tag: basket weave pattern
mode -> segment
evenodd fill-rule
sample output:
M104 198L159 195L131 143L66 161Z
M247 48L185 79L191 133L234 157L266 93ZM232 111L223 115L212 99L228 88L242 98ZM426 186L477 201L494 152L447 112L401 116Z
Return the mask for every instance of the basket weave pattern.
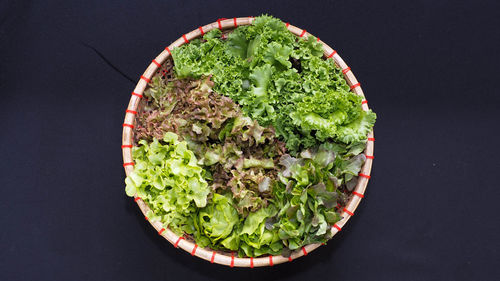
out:
M250 25L253 21L254 17L240 17L242 18L221 19L185 34L170 45L153 60L141 77L134 90L127 108L123 126L122 144L123 164L127 176L134 170L134 164L132 156L133 134L135 119L142 96L153 76L160 74L164 75L171 66L171 54L170 50L187 43L191 40L200 37L205 33L213 29L231 30L241 25ZM150 222L157 232L175 246L180 248L196 256L211 262L234 267L248 267L271 266L293 260L309 253L322 245L320 244L309 244L293 252L290 257L278 256L271 256L255 258L242 258L236 257L232 254L199 247L192 241L178 236L171 231L158 221ZM367 158L359 174L359 179L351 198L343 210L342 215L343 219L333 225L332 230L334 235L342 229L354 212L364 195L369 179L373 161L374 143L373 131L368 134L367 148L364 152ZM345 78L353 92L364 98L363 92L359 83L350 69L337 52L317 38L323 45L325 59L333 59L337 65L341 68ZM306 38L310 34L304 30L287 23L287 29L297 36ZM146 203L139 196L133 199L138 205L144 215L150 210ZM368 107L367 101L363 98L362 109L366 111Z

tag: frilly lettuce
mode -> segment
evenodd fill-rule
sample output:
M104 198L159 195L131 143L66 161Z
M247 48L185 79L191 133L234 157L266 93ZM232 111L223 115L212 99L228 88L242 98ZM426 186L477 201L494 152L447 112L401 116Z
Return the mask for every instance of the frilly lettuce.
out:
M205 170L198 165L196 157L193 152L188 149L185 141L179 142L176 134L167 131L161 143L155 138L151 143L141 140L138 146L134 146L132 152L135 163L135 170L125 179L127 196L132 196L136 195L142 198L153 211L148 214L149 220L160 220L171 228L175 233L180 234L184 232L193 233L192 218L197 213L197 209L207 206L207 197L210 191L205 176Z
M241 115L241 111L238 105L233 102L230 98L217 94L212 91L213 82L208 77L199 80L183 79L176 80L167 84L159 77L154 77L153 84L145 93L146 97L151 98L151 104L148 104L146 110L137 117L137 127L135 135L136 140L144 139L149 140L153 138L162 139L164 133L169 131L177 133L181 138L196 141L205 141L218 138L218 132L226 122L237 116Z
M325 144L316 149L302 151L298 159L287 154L282 156L280 160L283 169L279 174L281 184L274 189L273 203L275 203L280 211L277 216L277 221L275 225L279 230L279 237L289 249L293 250L307 244L324 242L332 236L330 225L341 219L340 214L335 209L338 203L346 200L344 193L340 192L340 187L347 181L351 181L354 175L357 175L365 159L363 154L351 157L347 156L349 149L341 145Z
M271 226L268 221L275 217L278 211L274 204L267 207L259 209L257 212L250 213L244 222L241 230L239 233L241 242L240 249L240 253L249 256L258 256L264 254L274 254L272 255L280 254L284 246L284 245L279 236L278 229Z
M262 126L255 120L243 115L239 106L228 97L215 93L212 89L213 83L208 76L199 80L185 79L178 79L165 85L162 79L153 79L153 85L146 92L146 96L151 99L149 109L138 116L137 120L136 139L148 140L162 137L167 132L175 132L187 143L187 147L193 152L197 159L197 164L205 168L210 189L220 192L227 190L232 191L234 198L234 204L239 214L245 216L249 213L267 205L267 198L271 196L269 189L277 174L277 157L284 153L284 144L278 141L272 128Z
M233 231L233 229L239 226L239 217L237 212L233 206L233 201L230 194L222 195L214 193L211 202L204 208L199 211L198 217L195 223L197 230L195 233L195 238L198 244L203 247L209 245L213 248L217 248L218 243L220 243L228 249L236 251L239 243L232 243L227 239Z
M135 133L137 146L132 149L136 168L126 179L126 191L129 196L136 194L145 200L152 210L147 217L163 222L179 235L186 233L192 235L200 247L236 251L240 256L283 255L310 243L324 243L332 236L331 225L341 219L339 207L347 202L347 191L351 191L357 183L357 176L366 159L362 152L366 146L366 137L375 122L376 116L372 111L363 111L361 107L362 98L351 92L340 70L333 61L322 59L323 47L313 36L298 38L288 31L283 22L270 16L256 17L252 25L238 27L223 40L220 30L216 29L172 51L177 79L167 84L156 77L145 94L149 101L137 117L137 124Z
M261 16L256 18L252 25L239 27L229 34L227 40L222 39L220 30L215 29L207 33L202 40L197 39L172 51L176 75L195 77L213 74L214 88L217 92L228 96L241 105L244 112L264 126L272 125L276 130L276 134L286 142L286 147L294 155L305 148L314 147L325 141L334 141L348 144L364 140L374 124L377 115L371 111L364 112L361 107L361 97L351 92L338 66L331 60L322 60L323 46L313 36L298 39L288 30L283 22L270 16Z

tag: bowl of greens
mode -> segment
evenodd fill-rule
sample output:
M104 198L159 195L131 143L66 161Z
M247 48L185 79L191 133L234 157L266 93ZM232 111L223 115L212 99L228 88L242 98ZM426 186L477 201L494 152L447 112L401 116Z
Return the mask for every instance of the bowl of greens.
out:
M133 198L156 231L176 247L213 263L243 267L271 266L296 259L327 243L347 222L363 197L370 175L373 157L375 113L370 110L360 86L350 69L336 51L306 31L267 15L256 17L222 19L189 32L170 45L154 59L140 79L132 94L123 125L122 145L125 173L126 194Z

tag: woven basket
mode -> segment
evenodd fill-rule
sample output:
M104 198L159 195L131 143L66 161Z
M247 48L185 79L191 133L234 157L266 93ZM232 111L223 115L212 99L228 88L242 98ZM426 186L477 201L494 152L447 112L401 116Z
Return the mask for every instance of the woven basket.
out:
M123 126L122 147L124 166L127 177L134 169L132 154L133 139L135 119L142 96L150 81L155 75L165 75L172 68L172 62L170 50L187 43L191 40L200 37L205 33L213 29L220 29L224 31L229 31L241 25L249 25L253 23L254 17L240 17L242 18L220 19L183 35L169 46L154 59L141 77L134 90L127 108ZM201 248L190 239L178 236L158 221L154 222L149 221L155 230L176 247L183 249L193 255L211 262L234 267L250 267L271 266L293 260L305 255L318 248L322 244L309 244L293 252L290 257L278 256L271 256L255 258L240 258L231 253L216 251L206 248ZM333 225L331 230L335 236L353 215L355 210L363 197L367 186L373 161L374 141L373 131L368 134L367 148L364 152L367 159L359 174L359 179L350 199L344 208L342 214L343 219ZM317 38L323 45L325 59L333 59L341 69L352 91L358 95L365 97L359 83L350 69L337 52ZM310 34L304 30L287 23L287 29L297 36L306 38ZM144 215L148 212L149 208L141 198L135 196L134 200L138 205ZM367 100L363 98L362 105L363 110L368 110Z

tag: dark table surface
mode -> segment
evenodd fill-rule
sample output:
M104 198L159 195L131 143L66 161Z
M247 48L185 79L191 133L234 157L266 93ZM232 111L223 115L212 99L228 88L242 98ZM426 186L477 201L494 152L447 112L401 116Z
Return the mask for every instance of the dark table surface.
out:
M500 197L499 112L500 94L498 88L500 5L495 1L236 1L4 1L0 1L0 119L3 125L0 141L0 185L2 193L0 204L0 280L399 280L500 280L500 220L498 204ZM375 160L367 193L355 216L332 241L304 258L271 268L241 269L212 265L171 246L143 218L136 205L124 192L124 174L120 148L123 116L134 85L152 59L166 46L186 32L223 17L258 15L268 13L309 31L336 49L353 70L363 87L370 105L378 114L376 127Z

